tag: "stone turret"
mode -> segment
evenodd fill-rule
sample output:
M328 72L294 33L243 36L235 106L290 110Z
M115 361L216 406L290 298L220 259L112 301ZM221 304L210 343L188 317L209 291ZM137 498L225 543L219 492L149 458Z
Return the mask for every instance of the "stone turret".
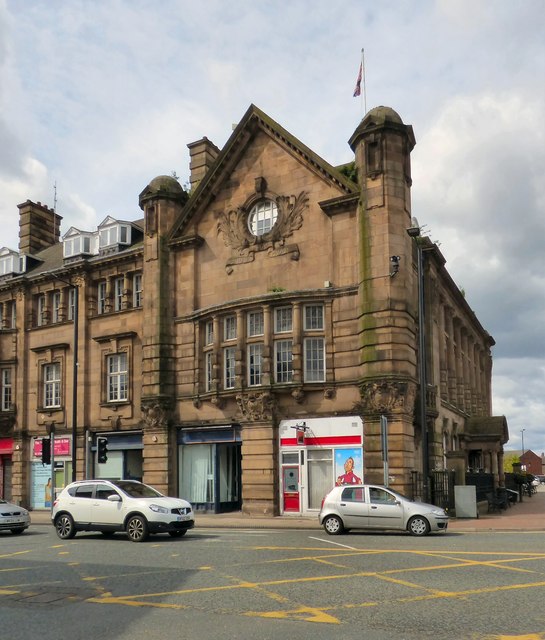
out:
M411 225L411 189L410 155L415 143L412 127L404 124L399 116L393 109L381 106L373 109L366 114L349 141L354 154L361 192L359 214L361 269L360 275L361 371L360 389L364 408L364 421L368 425L366 433L367 467L369 481L382 482L383 467L379 440L368 434L380 433L380 416L385 415L389 422L391 450L408 451L414 447L413 415L417 380L416 356L417 352L415 319L417 283L413 265L413 242L406 232ZM392 269L392 257L399 258L399 268ZM392 460L392 472L397 475L396 463Z

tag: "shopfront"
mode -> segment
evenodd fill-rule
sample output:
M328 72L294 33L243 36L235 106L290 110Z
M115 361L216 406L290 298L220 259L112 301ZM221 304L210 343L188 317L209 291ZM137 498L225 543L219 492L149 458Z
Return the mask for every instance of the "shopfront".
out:
M71 483L72 475L71 444L71 437L55 436L54 441L54 449L52 457L53 469L51 464L43 464L41 460L42 456L42 437L36 437L31 439L31 472L30 505L32 509L51 509L51 502L54 498L52 489L54 485L56 496L67 484Z
M12 454L14 445L13 438L0 438L0 497L8 500L12 500Z
M191 502L195 510L217 513L235 511L241 509L241 442L240 427L236 425L227 425L223 427L206 428L198 427L180 429L178 433L178 484L179 496Z
M364 481L363 420L358 416L331 417L281 421L279 426L280 448L280 501L281 513L288 515L311 515L318 512L323 498L331 488L338 484L356 484Z
M142 431L135 432L116 432L112 433L104 432L94 434L93 442L88 453L88 468L93 471L87 477L107 479L128 479L142 481L143 475L143 450ZM99 463L97 457L97 437L106 438L107 442L106 462Z

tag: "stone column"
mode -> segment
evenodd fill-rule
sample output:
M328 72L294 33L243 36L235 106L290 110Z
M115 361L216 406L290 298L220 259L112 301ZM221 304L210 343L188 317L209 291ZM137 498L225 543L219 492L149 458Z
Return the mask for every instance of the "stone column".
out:
M176 495L178 490L175 473L176 467L176 454L175 439L169 429L169 418L171 410L167 403L156 401L143 401L141 405L143 429L143 482L152 485L159 491L167 495Z

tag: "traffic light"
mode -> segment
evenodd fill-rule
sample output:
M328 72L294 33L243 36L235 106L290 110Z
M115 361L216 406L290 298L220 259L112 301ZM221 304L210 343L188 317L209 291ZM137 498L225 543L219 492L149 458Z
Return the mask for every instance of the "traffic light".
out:
M104 463L107 461L108 439L105 437L97 437L97 459L98 463Z
M42 464L51 464L51 438L42 438L42 443L41 460Z

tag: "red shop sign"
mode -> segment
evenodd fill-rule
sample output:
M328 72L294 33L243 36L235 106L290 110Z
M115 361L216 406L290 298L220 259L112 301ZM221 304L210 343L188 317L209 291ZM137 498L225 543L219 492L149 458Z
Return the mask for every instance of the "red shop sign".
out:
M71 455L71 439L67 437L55 437L54 442L54 457L66 457ZM34 440L33 451L33 456L36 458L41 458L42 448L42 438L38 438Z

